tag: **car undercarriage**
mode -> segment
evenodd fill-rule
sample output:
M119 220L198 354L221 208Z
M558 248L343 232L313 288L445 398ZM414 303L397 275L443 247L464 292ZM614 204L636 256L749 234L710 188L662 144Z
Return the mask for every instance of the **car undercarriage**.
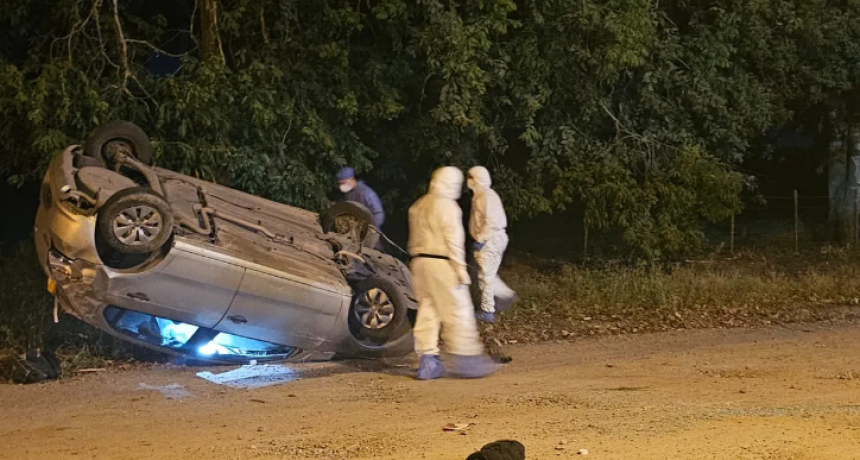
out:
M152 158L148 139L139 128L128 122L116 122L98 127L83 146L70 146L53 158L42 185L41 202L35 225L36 245L56 301L55 306L108 333L149 348L211 361L328 358L335 354L364 357L401 355L411 351L411 312L416 307L408 267L379 247L383 234L372 226L368 211L356 203L339 203L320 215L147 164Z

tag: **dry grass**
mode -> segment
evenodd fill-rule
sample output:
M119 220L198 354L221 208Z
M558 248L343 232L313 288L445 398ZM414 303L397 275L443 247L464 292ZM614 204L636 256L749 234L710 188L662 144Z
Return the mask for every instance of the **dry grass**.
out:
M36 260L35 249L32 240L27 240L8 252L0 253L0 349L7 348L23 349L44 347L46 334L51 323L53 301L46 291L46 278Z
M586 269L563 263L537 263L532 260L514 260L502 271L502 277L519 293L520 301L516 307L503 315L500 334L509 340L528 341L564 338L580 335L654 331L684 328L729 327L835 319L851 319L860 308L860 263L855 252L842 249L825 248L800 254L744 254L731 258L712 257L707 260L693 261L666 269L614 266Z

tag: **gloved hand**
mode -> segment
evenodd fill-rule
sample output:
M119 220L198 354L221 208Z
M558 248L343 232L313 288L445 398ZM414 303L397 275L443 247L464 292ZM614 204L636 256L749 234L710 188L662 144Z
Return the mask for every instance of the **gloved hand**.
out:
M461 285L471 285L471 279L468 272L467 268L465 266L461 266L457 268L458 284Z
M473 252L477 252L481 250L484 247L485 243L475 242L473 244Z

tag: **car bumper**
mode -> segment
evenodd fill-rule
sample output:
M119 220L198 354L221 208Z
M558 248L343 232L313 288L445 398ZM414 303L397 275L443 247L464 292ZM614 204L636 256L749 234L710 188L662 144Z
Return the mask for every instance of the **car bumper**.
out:
M45 272L50 276L48 254L51 249L72 260L82 259L93 264L100 264L100 259L96 251L95 236L96 219L94 214L87 214L66 201L76 191L72 173L72 157L75 146L71 146L52 159L40 189L40 202L34 227L35 244L38 256Z
M98 317L99 302L95 298L93 286L101 262L95 246L95 216L87 214L66 201L76 190L73 176L72 159L76 146L70 146L53 158L43 179L40 191L40 202L34 225L34 243L39 262L48 278L48 289L56 298L63 310L99 328Z

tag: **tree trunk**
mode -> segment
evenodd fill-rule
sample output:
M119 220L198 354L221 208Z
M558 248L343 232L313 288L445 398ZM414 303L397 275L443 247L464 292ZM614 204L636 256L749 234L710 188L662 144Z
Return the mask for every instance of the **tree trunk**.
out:
M856 195L856 183L855 174L856 166L853 158L857 153L860 131L849 122L848 117L838 115L835 111L830 114L831 138L828 155L828 184L829 206L829 221L833 240L842 244L853 243L857 229L855 215L857 210Z
M218 26L218 7L217 0L201 0L201 11L200 15L201 33L201 39L200 43L202 60L205 62L219 62L224 63L224 58Z
M200 0L200 42L201 60L207 64L216 64L225 65L226 61L223 50L218 24L218 4L217 0ZM208 170L212 177L207 177L206 179L224 186L231 186L232 175L229 167L224 164L216 164L211 166Z

